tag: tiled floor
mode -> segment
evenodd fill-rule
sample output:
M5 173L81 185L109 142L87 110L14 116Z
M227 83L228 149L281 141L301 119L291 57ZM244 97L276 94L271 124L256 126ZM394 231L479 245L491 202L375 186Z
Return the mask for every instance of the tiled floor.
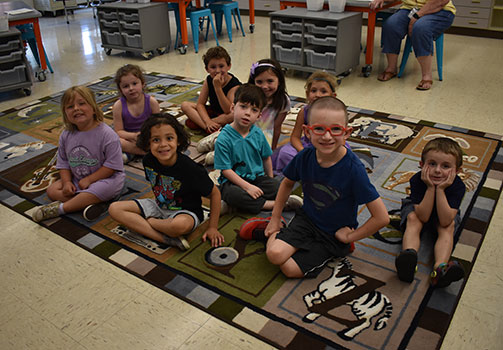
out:
M2 249L0 260L0 349L202 349L266 349L270 346L161 291L69 243L22 216L0 205L0 242ZM384 56L378 53L374 55L374 71L369 78L360 77L359 68L343 81L337 95L349 105L384 111L503 135L501 118L503 105L502 82L503 44L501 40L445 35L444 82L435 81L430 92L420 92L413 89L420 79L418 63L410 59L404 77L384 83L377 81L376 75L384 66ZM80 10L70 17L71 23L67 26L63 17L40 19L46 49L55 73L49 74L46 82L36 82L31 97L21 97L17 92L0 94L0 111L46 95L114 73L119 66L129 62L140 64L145 70L170 73L203 79L205 74L201 58L206 49L214 45L214 41L201 42L199 54L195 54L189 42L189 52L183 56L173 51L148 61L116 51L107 56L102 48L98 28L90 10ZM503 286L503 237L503 207L499 204L445 340L442 349L500 349L503 342L503 311L501 293ZM269 18L257 17L254 35L247 32L245 39L235 32L234 42L230 44L225 36L220 42L229 52L233 61L232 72L245 82L252 62L269 56ZM304 75L289 72L287 78L288 91L293 95L303 95Z

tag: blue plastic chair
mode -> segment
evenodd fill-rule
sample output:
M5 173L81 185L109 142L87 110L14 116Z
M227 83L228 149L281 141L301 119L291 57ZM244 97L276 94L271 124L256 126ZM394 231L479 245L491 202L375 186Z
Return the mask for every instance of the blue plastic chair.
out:
M443 79L443 49L444 35L443 33L434 40L435 42L436 57L438 74L439 80L442 81ZM409 55L412 51L412 44L410 38L407 36L401 62L400 67L398 74L399 79L401 77L404 71Z
M232 18L234 21L238 30L241 29L242 36L246 36L245 35L240 15L239 7L239 3L236 1L219 1L213 2L209 1L209 7L215 16L216 25L217 29L217 32L220 36L222 29L222 18L224 16L228 35L230 42L232 42Z
M39 67L41 67L38 49L34 32L33 25L31 23L27 24L17 25L16 28L21 32L22 40L28 43L35 59ZM48 58L44 48L44 53L46 62L50 72L54 74L54 72Z
M204 26L204 22L207 21L207 25L205 37L205 41L207 41L209 29L210 24L216 41L216 45L219 46L219 44L215 28L210 9L206 8L202 8L198 9L189 5L186 12L188 21L190 20L194 47L197 54L198 52L199 44L199 40L200 30L203 30ZM180 24L180 19L178 5L177 3L170 4L170 8L174 10L176 23L177 27L177 31L175 41L175 49L178 48L178 41L181 37Z

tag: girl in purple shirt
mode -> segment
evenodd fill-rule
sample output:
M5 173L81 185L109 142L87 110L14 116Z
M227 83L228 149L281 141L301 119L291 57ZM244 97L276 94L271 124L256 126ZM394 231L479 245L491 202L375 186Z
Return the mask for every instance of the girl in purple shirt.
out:
M156 99L144 93L144 89L146 85L144 76L140 67L136 65L128 64L118 69L116 73L115 80L121 96L115 103L112 110L114 122L114 129L119 136L122 149L124 153L123 159L126 164L129 161L136 155L145 155L145 152L136 146L136 141L142 125L144 121L154 113L159 113L160 109L159 104Z
M65 129L60 136L56 168L59 169L60 179L50 185L47 190L47 196L55 202L38 207L32 214L33 219L37 222L84 209L83 216L88 220L92 220L105 211L101 203L112 200L120 195L125 180L119 136L107 125L103 121L103 114L97 105L92 91L86 87L72 87L65 92L61 101L62 110Z

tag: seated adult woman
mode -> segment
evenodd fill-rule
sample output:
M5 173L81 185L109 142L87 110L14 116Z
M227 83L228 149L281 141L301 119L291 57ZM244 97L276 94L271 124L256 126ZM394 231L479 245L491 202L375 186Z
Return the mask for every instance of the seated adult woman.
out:
M455 17L456 10L451 0L403 0L401 8L384 22L382 31L383 43L383 53L385 53L387 58L387 66L385 70L377 76L379 81L388 81L397 75L397 65L401 42L407 33L410 37L414 51L421 68L422 77L420 83L415 87L419 90L429 90L433 84L432 75L432 68L433 40L450 27ZM384 0L372 0L369 6L373 9L382 7Z

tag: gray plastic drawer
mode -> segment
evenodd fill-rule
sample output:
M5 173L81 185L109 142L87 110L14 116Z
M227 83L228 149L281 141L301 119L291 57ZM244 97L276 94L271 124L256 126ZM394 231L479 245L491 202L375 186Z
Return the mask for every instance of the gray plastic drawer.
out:
M141 34L123 34L124 39L126 44L126 46L138 48L141 48L142 46Z
M336 52L326 52L322 50L317 51L315 47L309 47L304 49L306 56L306 64L311 67L324 69L335 70L335 64Z
M99 14L101 18L109 20L112 19L117 19L117 13L114 11L100 11Z
M1 44L0 45L0 51L11 51L20 47L20 40L14 40Z
M302 59L301 52L301 48L289 43L276 43L272 45L274 50L276 58L278 61L286 63L300 65Z
M140 23L138 22L130 22L120 21L121 26L125 29L130 30L139 30L140 28Z
M0 86L7 86L24 82L27 82L26 65L22 64L17 66L16 66L11 69L3 70L0 71Z
M306 23L305 26L308 32L308 33L315 34L323 34L329 36L333 36L337 34L337 26L320 24L320 23L314 24L316 23Z
M296 42L301 43L302 39L302 34L300 33L285 33L278 31L273 30L272 33L275 38L280 41Z
M14 61L21 59L22 55L23 55L23 51L14 51L7 54L2 54L0 51L0 63L2 63Z
M297 22L286 19L276 19L272 21L275 29L283 31L301 32L302 30L302 24L301 22Z
M120 18L126 21L139 21L139 17L138 13L124 13L123 12L119 13L120 17L122 17Z
M121 34L118 32L113 32L111 33L106 31L102 31L103 37L104 37L107 44L114 45L122 45L122 41Z
M331 46L336 46L337 39L336 37L332 37L316 36L312 34L305 34L305 36L307 43L312 45Z
M117 28L119 27L119 23L118 20L112 20L110 21L102 19L100 22L104 28Z

